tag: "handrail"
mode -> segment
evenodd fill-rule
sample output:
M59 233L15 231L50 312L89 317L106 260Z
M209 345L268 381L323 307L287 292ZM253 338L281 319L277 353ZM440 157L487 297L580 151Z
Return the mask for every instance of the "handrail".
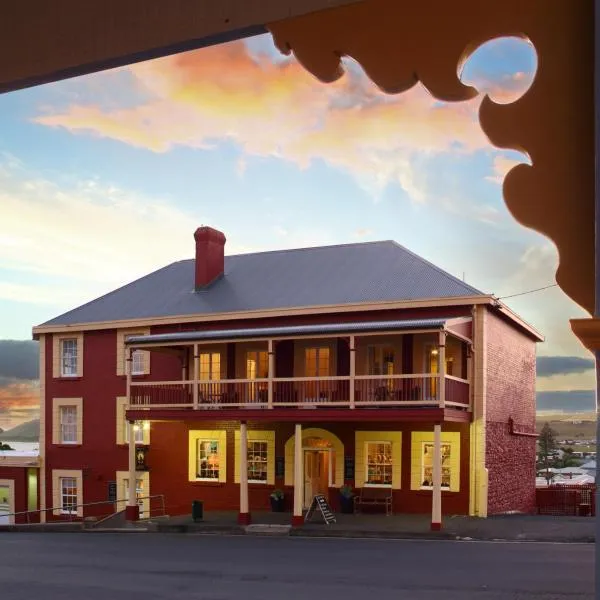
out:
M73 521L73 516L80 518L76 511L72 510L90 506L95 506L107 504L111 504L115 505L121 503L126 503L128 499L122 499L120 500L114 500L97 501L73 505L69 505L70 512L61 513L61 515L70 516L69 521ZM29 515L32 513L46 513L50 511L64 510L63 506L57 507L7 513L3 514L4 517L14 517L23 515L27 515L27 523L30 523ZM160 498L163 517L165 513L165 505L164 494L158 494L136 498L136 502L143 500L150 500Z

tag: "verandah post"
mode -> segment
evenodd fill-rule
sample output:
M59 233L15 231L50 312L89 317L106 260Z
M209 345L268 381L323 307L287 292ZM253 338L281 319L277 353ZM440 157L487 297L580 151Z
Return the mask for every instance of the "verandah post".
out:
M243 420L240 424L240 509L238 517L238 523L244 525L249 525L251 521L251 516L249 510L248 481L248 444L247 423Z
M434 427L433 469L432 471L433 481L432 508L431 531L438 531L442 529L441 510L441 467L442 463L441 448L441 424L437 423Z
M302 428L301 424L295 424L294 453L294 501L292 521L292 526L299 526L303 524L303 514L302 510L303 504L304 483L303 478L303 466L302 462L303 458L302 445Z
M350 357L350 366L349 373L350 377L349 386L349 401L350 409L355 409L355 386L356 364L356 359L355 336L351 334L349 343Z
M445 399L446 393L445 385L446 363L446 338L447 334L446 331L439 331L439 349L438 380L439 380L438 387L438 396L439 408L445 408Z
M193 408L198 410L199 398L198 381L199 367L199 363L198 344L196 343L193 347L193 374L192 378L193 384Z
M270 410L273 406L273 384L274 370L274 361L273 340L269 338L268 343L268 407Z

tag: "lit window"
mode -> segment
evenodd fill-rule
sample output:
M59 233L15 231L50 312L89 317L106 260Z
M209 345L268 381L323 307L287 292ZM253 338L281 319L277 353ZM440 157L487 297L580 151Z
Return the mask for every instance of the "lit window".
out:
M218 481L220 474L219 442L214 440L198 440L198 447L197 454L198 460L197 479L212 481Z
M220 353L200 353L200 380L204 381L213 380L219 380L221 371L221 358Z
M73 444L77 443L77 406L60 406L59 412L60 420L60 443L65 444Z
M434 447L433 443L424 442L422 452L422 488L429 489L433 487L433 465ZM441 444L442 469L441 486L445 488L450 488L451 472L450 462L451 458L451 444Z
M72 376L77 376L77 339L64 339L60 341L60 344L61 376L67 377Z
M60 478L61 502L61 513L66 514L77 514L77 483L76 478L70 477Z
M329 375L330 367L330 352L328 347L318 347L314 348L307 348L305 352L305 373L306 377L326 377Z
M144 431L149 429L149 421L134 421L134 439L136 444L144 444ZM129 442L129 425L126 419L124 422L124 441L127 445Z
M366 471L365 478L365 485L374 486L392 486L392 442L366 442L366 456L365 467Z
M248 469L248 482L267 483L267 458L268 454L266 441L249 441L248 444L247 463Z
M368 346L368 375L394 375L394 348L387 346Z

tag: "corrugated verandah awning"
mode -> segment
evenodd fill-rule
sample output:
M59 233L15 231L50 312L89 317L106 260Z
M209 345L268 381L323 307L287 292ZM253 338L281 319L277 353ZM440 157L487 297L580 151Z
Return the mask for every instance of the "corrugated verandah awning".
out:
M236 339L278 338L333 334L351 334L363 332L399 331L422 330L441 330L452 318L437 318L435 319L391 320L383 321L338 323L252 328L241 328L210 330L191 331L159 334L128 336L125 341L126 345L134 346L165 344L170 344L211 340Z

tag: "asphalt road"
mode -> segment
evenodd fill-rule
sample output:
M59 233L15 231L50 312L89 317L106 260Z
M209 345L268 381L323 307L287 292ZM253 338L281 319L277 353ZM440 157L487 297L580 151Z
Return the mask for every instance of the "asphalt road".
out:
M29 599L142 600L166 599L189 600L297 600L386 600L391 599L430 600L528 600L593 599L593 544L501 543L430 541L241 537L225 537L155 534L0 533L0 598L4 600Z

